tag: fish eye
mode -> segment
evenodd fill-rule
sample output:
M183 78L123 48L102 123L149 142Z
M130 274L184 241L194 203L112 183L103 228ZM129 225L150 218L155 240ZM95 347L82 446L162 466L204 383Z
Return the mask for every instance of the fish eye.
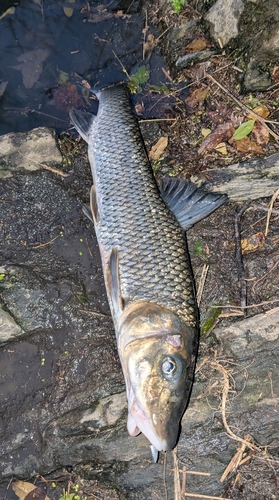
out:
M168 356L163 359L161 367L163 376L168 380L174 380L180 375L182 371L182 367L181 362L180 360L171 356Z

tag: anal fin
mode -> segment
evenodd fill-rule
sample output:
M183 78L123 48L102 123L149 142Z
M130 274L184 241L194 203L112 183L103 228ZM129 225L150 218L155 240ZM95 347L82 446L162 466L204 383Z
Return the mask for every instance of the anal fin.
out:
M107 288L107 292L113 307L114 314L116 319L120 316L123 310L123 301L121 293L120 285L119 270L119 254L117 248L112 248L110 256L107 270L106 274Z
M198 188L195 184L186 181L182 179L164 177L161 182L160 189L161 196L169 208L173 213L183 229L186 230L193 226L197 222L205 218L227 201L228 198L226 194L214 193L205 191L202 187Z

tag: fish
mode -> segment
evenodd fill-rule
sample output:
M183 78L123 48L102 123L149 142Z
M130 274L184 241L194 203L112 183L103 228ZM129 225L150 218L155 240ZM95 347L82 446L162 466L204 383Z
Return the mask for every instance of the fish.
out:
M90 210L99 246L106 289L116 335L118 351L126 386L128 409L127 429L131 437L143 433L150 443L153 460L157 462L159 451L172 450L176 445L180 434L181 420L187 405L192 386L199 339L198 313L194 282L185 233L191 226L211 213L227 200L227 195L208 192L183 179L164 177L158 186L153 174L137 119L133 113L126 87L118 85L96 92L99 103L97 115L73 109L70 113L70 119L78 132L88 144L88 154L93 180L90 196Z

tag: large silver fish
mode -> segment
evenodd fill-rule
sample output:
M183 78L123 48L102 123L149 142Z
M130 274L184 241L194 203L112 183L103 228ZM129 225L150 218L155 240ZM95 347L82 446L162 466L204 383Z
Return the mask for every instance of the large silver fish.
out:
M88 143L88 153L93 176L90 204L101 256L107 294L114 323L119 354L125 379L128 404L128 431L133 437L142 432L150 441L155 461L159 451L173 449L178 439L181 418L185 410L191 389L198 342L197 310L192 273L186 245L185 230L220 206L226 199L226 195L207 193L182 180L170 178L164 179L159 189L153 176L137 121L131 110L129 98L123 85L96 93L100 103L97 116L74 110L70 114L71 120L80 134Z

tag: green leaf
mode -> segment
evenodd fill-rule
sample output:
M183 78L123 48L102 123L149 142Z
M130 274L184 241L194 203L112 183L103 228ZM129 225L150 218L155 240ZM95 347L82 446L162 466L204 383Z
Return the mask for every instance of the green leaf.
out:
M255 120L247 120L249 121L245 122L238 127L235 131L232 137L232 139L237 140L243 139L244 137L248 136L251 131L253 130L255 122Z

